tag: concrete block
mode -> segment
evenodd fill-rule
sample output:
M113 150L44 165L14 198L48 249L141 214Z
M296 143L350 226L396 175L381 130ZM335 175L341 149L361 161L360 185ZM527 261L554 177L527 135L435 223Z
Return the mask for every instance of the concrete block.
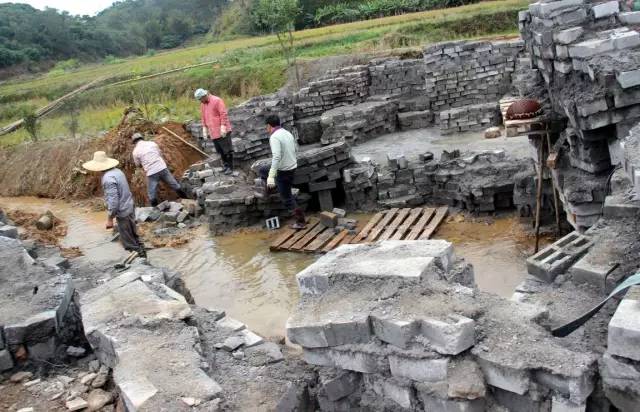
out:
M605 98L601 98L596 100L579 102L577 103L576 108L579 115L583 117L586 117L599 112L608 110L607 102Z
M12 356L9 350L7 349L2 349L4 350L0 350L0 372L3 372L12 369L14 366L14 364Z
M562 30L553 34L554 42L558 43L562 45L567 45L573 43L581 37L584 33L584 29L581 27L575 27L563 30Z
M391 344L400 348L406 349L409 343L416 335L419 329L419 324L413 321L409 321L386 319L376 316L372 316L370 319L373 332L377 338L384 342Z
M0 236L14 239L18 239L18 230L15 226L7 225L1 225L0 223Z
M585 254L593 244L589 238L579 234L578 232L572 232L566 236L526 260L528 273L535 276L540 279L550 283L554 281L559 274L564 273L571 267L571 265Z
M620 303L614 315L609 324L608 333L608 353L634 360L640 361L640 300L624 298Z
M389 362L392 375L399 378L406 378L421 382L435 382L442 381L447 379L447 373L449 358L438 358L430 359L412 358L393 355L389 357Z
M451 314L446 320L430 319L421 320L421 334L428 342L431 347L438 352L444 354L456 355L472 347L475 343L475 321L459 315Z
M336 374L338 375L327 377L320 376L320 384L321 390L330 401L336 401L344 398L355 392L361 382L358 374L351 372L345 372L343 371Z
M345 217L347 213L344 209L336 208L335 207L332 211L332 213L338 216L338 218L345 218Z
M509 392L521 395L525 394L529 389L531 382L531 376L527 370L516 369L502 365L496 363L487 359L478 358L477 361L484 374L487 383L493 387L502 389Z
M629 25L633 25L640 24L640 11L636 11L632 12L627 12L619 13L618 15L618 19L624 24Z
M229 317L225 317L215 323L219 328L229 329L233 331L238 331L242 330L246 328L245 324L237 320L233 319Z
M592 12L595 19L598 19L608 17L614 15L620 11L619 6L619 1L610 1L603 3L597 4L592 6Z
M604 211L604 216L615 219L627 217L636 217L640 215L640 202L636 201L629 201L620 196L608 196L605 198Z
M615 282L613 278L608 279L608 281L605 285L605 277L608 272L613 269L613 265L605 262L599 264L592 262L588 254L571 267L570 272L572 282L576 284L588 284L594 286L603 293L605 293L613 287Z

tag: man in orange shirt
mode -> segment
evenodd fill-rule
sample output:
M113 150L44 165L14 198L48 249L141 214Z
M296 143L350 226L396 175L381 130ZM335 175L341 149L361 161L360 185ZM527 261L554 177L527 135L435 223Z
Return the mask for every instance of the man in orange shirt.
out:
M228 175L232 174L233 166L233 150L231 136L232 127L229 119L227 110L223 100L216 96L210 94L207 90L201 89L197 89L194 94L195 98L201 102L201 119L203 126L203 133L205 137L209 136L213 140L216 151L221 157L224 168L224 173Z

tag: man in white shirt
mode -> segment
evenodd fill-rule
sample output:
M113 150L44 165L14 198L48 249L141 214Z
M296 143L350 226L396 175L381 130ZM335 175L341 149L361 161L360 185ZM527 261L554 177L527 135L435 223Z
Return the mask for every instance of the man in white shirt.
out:
M272 189L277 187L278 191L283 202L289 211L293 213L296 221L291 227L295 229L303 229L306 225L306 219L303 210L298 207L296 200L292 193L293 180L297 166L296 149L296 142L294 136L289 132L281 127L281 122L278 116L271 115L266 118L267 130L270 135L269 141L272 154L272 158L271 165L263 168L259 172L263 180L266 179L268 188Z
M180 198L187 198L186 194L182 190L180 185L168 169L158 145L152 141L144 141L142 133L135 133L132 137L134 147L132 155L135 165L143 168L147 176L148 196L152 206L157 206L158 202L157 196L158 186L160 181L164 181Z

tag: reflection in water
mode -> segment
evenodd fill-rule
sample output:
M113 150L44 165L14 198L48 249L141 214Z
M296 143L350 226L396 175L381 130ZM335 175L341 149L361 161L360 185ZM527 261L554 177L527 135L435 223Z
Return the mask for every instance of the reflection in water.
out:
M271 253L268 247L276 232L248 231L211 238L205 225L194 233L194 238L187 244L177 249L169 248L156 249L149 252L150 261L155 265L164 266L182 273L197 303L205 307L224 310L231 316L246 323L251 329L265 336L283 335L285 322L299 295L294 275L316 259L313 255L290 253ZM509 297L526 274L525 257L531 252L533 240L524 236L520 225L514 216L496 218L490 225L481 220L456 222L456 218L442 225L435 237L454 242L456 254L465 258L474 265L476 280L481 289ZM67 222L69 230L63 245L69 247L78 246L91 260L107 263L122 259L126 254L118 243L109 242L109 232L104 229L105 212L95 212L60 201L34 198L0 198L0 207L20 208L26 211L42 212L49 210ZM370 215L359 214L351 216L358 219L361 225L367 222Z

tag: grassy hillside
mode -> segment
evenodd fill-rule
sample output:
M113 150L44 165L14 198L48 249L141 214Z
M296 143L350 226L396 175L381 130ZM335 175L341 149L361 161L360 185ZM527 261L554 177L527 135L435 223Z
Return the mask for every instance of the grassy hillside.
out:
M80 97L76 104L79 108L79 130L82 135L91 135L111 127L116 123L123 108L129 104L144 105L150 117L169 118L180 121L196 116L198 108L191 97L192 89L202 85L225 97L233 104L251 96L275 91L285 83L285 67L274 36L265 36L205 44L142 57L111 61L98 65L89 65L67 71L58 70L36 78L17 80L0 84L0 122L4 124L19 117L23 110L42 105L85 83L100 77L126 79L217 59L217 64L184 71L168 76L119 87L109 87L95 90ZM528 2L524 0L505 0L484 2L455 8L416 13L300 31L295 34L299 57L304 60L326 56L359 52L371 52L404 47L418 47L426 43L454 39L517 34L517 11L526 8ZM43 138L55 138L68 136L69 115L63 111L41 122L41 134ZM6 145L23 141L27 135L23 130L2 138L0 143Z

